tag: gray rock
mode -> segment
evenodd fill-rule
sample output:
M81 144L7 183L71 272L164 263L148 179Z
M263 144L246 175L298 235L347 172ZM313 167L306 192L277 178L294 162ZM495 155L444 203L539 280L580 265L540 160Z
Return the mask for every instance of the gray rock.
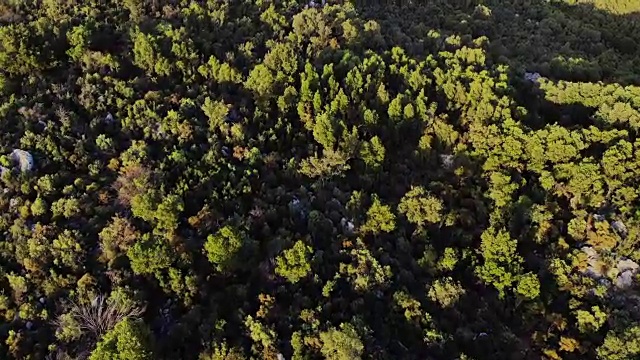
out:
M350 235L354 234L355 226L352 221L348 220L347 219L343 217L340 222L341 225L344 233Z
M23 172L32 171L34 164L33 156L29 152L22 150L18 149L14 149L10 156L11 156L12 160L18 163L20 170Z
M261 218L264 214L264 212L260 207L256 206L250 211L250 215L255 218Z
M527 81L538 84L541 77L541 76L539 73L535 72L525 72L524 77Z
M626 226L622 221L618 220L612 223L611 226L622 238L626 238L626 237L628 234L628 230Z
M302 211L303 207L300 200L296 198L294 198L288 203L289 207L292 212L299 213Z
M632 271L626 271L624 272L623 272L617 277L616 282L616 287L621 288L619 289L624 289L628 288L632 286L634 282L634 275Z
M581 249L588 257L588 259L596 259L596 260L600 258L600 256L594 248L589 246L586 246Z
M352 221L348 221L345 226L345 228L346 232L352 234L354 231L355 227Z
M602 272L603 268L600 265L600 256L594 248L589 246L586 246L581 249L587 256L588 268L587 266L586 275L595 279L598 279L606 275Z
M440 157L440 160L445 168L449 169L453 166L454 156L455 155L446 154L442 154L438 157Z
M598 283L606 287L610 287L612 284L610 280L605 278L600 278L599 280L598 278Z
M291 200L290 205L290 206L295 207L296 207L300 204L300 200L296 198L295 198Z
M590 266L589 265L587 269L585 272L586 275L590 277L595 279L599 279L603 277L604 275L602 271L596 267Z
M637 272L640 267L640 265L633 261L629 259L625 259L618 262L617 267L618 269L621 273L626 271Z

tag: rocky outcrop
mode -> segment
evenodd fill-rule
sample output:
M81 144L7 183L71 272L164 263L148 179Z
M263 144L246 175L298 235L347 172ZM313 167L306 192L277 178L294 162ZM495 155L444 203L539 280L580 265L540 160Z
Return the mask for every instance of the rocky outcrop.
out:
M22 150L18 149L14 149L10 156L12 160L18 164L19 169L23 172L27 172L32 170L34 166L34 162L33 157L29 152Z
M597 280L602 283L602 280L612 279L611 284L616 286L619 289L625 289L631 287L635 283L635 279L640 270L640 265L633 260L623 258L612 264L605 263L601 257L600 253L592 247L586 246L580 250L587 255L587 267L585 274L590 277Z

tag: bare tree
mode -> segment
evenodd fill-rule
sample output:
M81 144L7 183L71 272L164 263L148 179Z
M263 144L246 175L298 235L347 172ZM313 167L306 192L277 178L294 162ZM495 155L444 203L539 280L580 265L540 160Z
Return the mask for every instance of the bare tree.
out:
M134 318L138 317L144 313L144 308L138 307L133 304L120 301L114 301L103 295L98 295L89 303L83 303L71 302L71 309L69 313L78 324L79 328L85 333L91 335L93 338L98 339L112 328L119 322L127 318ZM55 324L59 327L63 325L59 317Z
M45 357L45 360L74 360L72 357L65 352L59 349L57 349L50 353Z
M118 191L118 199L121 204L126 206L130 204L131 199L137 195L144 193L149 186L152 175L150 170L140 165L128 165L121 170L120 174L114 183L113 187Z

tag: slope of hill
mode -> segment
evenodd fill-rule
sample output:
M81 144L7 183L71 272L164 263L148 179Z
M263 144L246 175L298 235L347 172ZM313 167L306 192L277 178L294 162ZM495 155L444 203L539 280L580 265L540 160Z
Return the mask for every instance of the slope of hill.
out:
M640 356L640 243L640 53L640 25L634 2L474 1L371 2L231 0L185 1L163 0L9 0L0 8L0 359L346 359L633 359Z
M618 14L627 14L636 13L640 12L640 3L636 0L566 0L566 2L573 5L578 4L591 4L597 8L611 13Z

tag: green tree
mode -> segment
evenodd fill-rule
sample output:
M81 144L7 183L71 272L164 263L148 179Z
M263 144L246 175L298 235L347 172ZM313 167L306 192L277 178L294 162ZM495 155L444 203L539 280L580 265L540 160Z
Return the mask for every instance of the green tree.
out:
M29 45L35 40L32 37L36 34L36 30L24 23L14 23L0 28L0 42L3 46L0 50L0 68L10 74L23 75L36 72L42 67L37 56L37 48Z
M280 31L286 27L288 23L285 17L277 12L275 7L272 2L267 9L260 14L260 20L269 25L274 32Z
M201 354L200 353L199 360L245 360L246 358L243 353L241 349L236 347L231 347L225 342L213 345L211 350Z
M292 248L285 250L281 255L276 258L276 266L275 270L276 274L286 278L290 283L296 283L307 275L311 271L310 258L313 252L311 247L305 244L302 240L298 240L294 244Z
M142 239L128 249L127 254L131 265L131 269L137 274L157 274L162 270L169 268L173 261L174 256L170 247L165 239L147 234L145 234Z
M172 66L170 61L160 53L160 48L157 37L152 34L146 34L138 30L132 33L134 48L133 46L134 64L151 74L157 74L166 76L170 74Z
M443 208L441 200L431 195L422 187L418 186L419 187L413 187L402 198L398 207L398 211L406 216L410 222L419 226L429 223L436 223L441 221L441 215Z
M89 38L91 34L89 29L84 25L78 25L67 31L67 39L71 47L67 52L67 53L73 60L77 61L81 59L86 50L88 43Z
M210 56L208 62L198 68L198 72L204 77L215 81L222 84L227 83L238 84L242 83L243 76L238 70L226 62L221 63L215 56Z
M226 118L229 111L228 107L223 101L217 100L213 100L206 96L204 103L201 108L209 120L209 129L213 131L214 130L219 128L224 122Z
M70 313L67 313L60 315L56 322L57 326L56 334L56 338L64 342L70 342L79 339L83 334L80 324L74 316Z
M151 333L143 322L126 319L116 325L114 329L105 334L89 357L89 360L149 360L154 359L151 342Z
M174 193L163 198L156 211L155 217L158 229L165 231L171 232L177 229L181 213L184 209L184 204L182 198Z
M319 143L326 149L333 150L336 144L335 127L334 121L332 115L329 113L323 113L316 118L315 124L313 130L313 135L315 140Z
M51 206L52 216L57 217L62 216L68 219L80 213L80 201L76 198L69 198L67 199L63 198L53 202Z
M249 315L245 320L245 325L249 331L249 334L254 343L258 345L264 352L268 352L273 350L277 339L277 335L275 331L258 320Z
M481 245L480 249L484 262L481 266L476 267L475 271L479 278L488 284L493 285L504 297L504 290L510 287L516 281L521 269L521 264L523 260L517 253L517 240L511 238L508 233L502 229L497 231L491 228L484 231L481 236Z
M598 358L604 360L620 360L635 359L640 353L640 326L634 325L620 332L610 330L607 334L602 344L598 347L597 352Z
M33 203L30 208L31 212L34 216L40 216L46 214L47 210L48 210L48 206L46 202L43 198L39 197L33 202Z
M339 270L340 274L346 277L352 283L353 287L356 291L367 291L377 287L382 287L388 285L389 279L392 275L390 266L382 266L379 262L364 245L359 238L357 241L357 248L352 249L349 253L351 260L349 263L341 263Z
M489 196L494 202L497 207L503 207L510 203L513 200L511 198L513 193L519 188L518 184L512 182L512 180L510 176L500 172L492 172L490 176L491 189L489 193Z
M100 242L100 248L105 260L109 262L115 259L119 254L128 252L127 251L134 242L140 238L140 234L132 224L130 221L125 218L115 216L112 220L98 235Z
M388 115L390 119L394 121L398 121L402 120L403 110L403 96L404 95L400 94L395 98L393 99L389 105L388 110Z
M448 277L441 279L436 279L429 289L428 296L430 300L439 304L443 308L447 308L453 306L465 292L465 291L459 282L455 281L450 277Z
M152 223L155 221L158 204L161 199L159 192L155 189L148 189L147 191L141 194L134 196L131 200L131 208L133 215L146 221L147 222Z
M365 223L362 227L363 231L378 234L382 232L392 232L396 227L396 218L392 211L390 206L382 204L378 196L373 194L371 207L367 210L367 218Z
M321 352L325 359L332 360L356 360L361 359L364 350L364 346L358 334L353 326L347 323L341 324L339 329L335 328L331 328L328 330L320 333L320 339L322 343Z
M53 240L51 249L55 264L59 266L65 266L75 271L80 270L84 253L79 240L81 235L76 231L65 230L58 235L58 237L54 240Z
M245 235L240 231L230 225L226 225L219 230L214 234L208 236L206 243L204 245L204 249L208 259L215 267L219 271L226 271L230 270L237 265L238 256L246 242Z
M293 80L293 76L298 71L298 61L299 59L295 52L295 49L288 43L275 43L270 50L265 56L263 63L270 69L276 73L276 81L285 82Z
M580 332L585 333L594 332L598 331L605 322L607 318L607 314L602 311L599 306L592 306L591 311L581 310L575 310L575 316L577 320L577 325Z
M265 64L259 64L252 69L245 83L245 85L248 89L253 91L259 98L267 98L273 95L275 79L273 74Z
M540 293L540 283L538 278L534 273L529 273L524 275L518 280L518 284L516 290L517 294L527 299L534 299L538 297Z
M363 142L360 151L360 158L364 161L366 165L375 170L381 169L385 156L386 150L379 137L375 136L368 142Z
M455 267L459 260L459 254L456 248L448 247L444 249L444 253L438 261L437 266L438 270L443 271L452 271Z
M302 161L300 168L300 173L309 177L314 178L326 179L344 174L344 172L350 169L350 167L347 163L348 157L340 151L329 150L325 149L322 152L322 157L313 156Z

